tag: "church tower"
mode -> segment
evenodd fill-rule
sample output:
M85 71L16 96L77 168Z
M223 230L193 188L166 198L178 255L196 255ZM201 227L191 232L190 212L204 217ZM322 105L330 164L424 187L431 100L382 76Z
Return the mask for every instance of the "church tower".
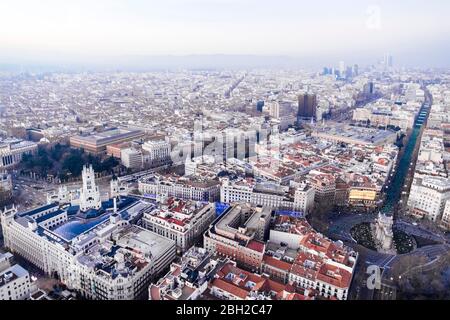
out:
M101 201L100 192L98 187L95 182L95 173L91 164L89 167L85 166L83 167L82 176L82 183L83 181L82 187L80 191L80 211L86 211L90 209L100 209L101 205Z
M119 181L115 178L113 178L110 183L110 198L116 198L120 196L120 192Z

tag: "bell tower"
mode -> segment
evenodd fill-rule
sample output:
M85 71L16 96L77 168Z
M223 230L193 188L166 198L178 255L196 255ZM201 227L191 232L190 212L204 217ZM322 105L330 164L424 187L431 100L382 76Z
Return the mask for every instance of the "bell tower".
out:
M101 205L101 201L100 192L98 187L95 182L95 173L91 164L89 167L85 166L83 168L82 175L82 179L83 183L80 192L80 211L86 211L90 209L100 209Z

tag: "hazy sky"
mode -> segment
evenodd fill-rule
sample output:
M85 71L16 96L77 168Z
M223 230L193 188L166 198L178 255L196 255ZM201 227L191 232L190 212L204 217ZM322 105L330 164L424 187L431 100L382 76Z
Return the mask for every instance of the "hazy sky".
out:
M47 59L83 59L131 55L239 54L282 55L310 58L374 59L386 52L392 52L395 58L406 64L411 63L450 66L450 0L311 0L306 1L296 0L117 0L0 0L0 62L22 58Z

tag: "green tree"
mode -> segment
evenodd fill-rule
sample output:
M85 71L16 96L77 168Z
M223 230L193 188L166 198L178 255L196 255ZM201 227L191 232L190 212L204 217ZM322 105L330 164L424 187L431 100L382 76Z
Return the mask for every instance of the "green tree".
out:
M80 153L73 153L64 159L62 167L63 170L66 170L70 172L73 176L78 176L81 174L84 162L82 157Z

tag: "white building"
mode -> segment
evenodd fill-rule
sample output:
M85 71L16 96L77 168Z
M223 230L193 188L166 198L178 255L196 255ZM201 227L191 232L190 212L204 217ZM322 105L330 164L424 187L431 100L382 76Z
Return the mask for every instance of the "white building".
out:
M145 228L151 231L176 242L176 245L179 252L184 252L194 244L214 220L216 216L215 211L215 206L213 203L207 204L190 201L186 202L178 199L170 198L158 208L147 212L143 215L142 223Z
M313 209L314 208L315 190L313 187L305 183L300 183L302 184L297 184L299 185L295 187L294 202L294 210L298 210L299 211L304 212L305 215L309 214Z
M12 265L13 265L14 257L10 252L5 252L7 253L0 253L0 272L2 272L7 269Z
M31 282L29 273L24 268L17 264L11 265L10 261L12 256L9 252L5 254L0 254L0 300L22 300L26 299L30 297L31 286Z
M292 187L283 186L279 186L275 184L268 183L262 184L258 184L241 180L236 182L231 182L227 180L223 180L221 188L221 202L227 203L244 202L261 206L268 206L277 209L300 211L306 214L312 211L314 204L314 189L306 184L299 184Z
M408 205L410 214L418 218L426 218L432 221L439 221L442 216L446 202L450 197L450 179L439 177L425 177L423 178L415 178L412 185L408 201Z
M368 123L372 126L378 127L379 126L387 127L388 126L398 127L405 131L406 131L414 126L415 114L412 112L401 110L393 110L393 107L387 106L383 109L378 110L376 106L372 106L372 109L370 106L363 108L358 108L353 111L353 121Z
M170 143L162 140L158 141L148 141L143 144L142 148L144 152L143 157L144 166L149 167L157 167L171 164L171 148Z
M121 152L121 161L123 165L127 168L134 169L138 169L142 168L143 162L143 156L141 151L134 148L126 148L128 149L123 149Z
M85 297L89 299L112 300L132 300L146 295L148 285L152 279L169 265L175 257L175 242L136 226L130 225L128 221L120 219L120 214L115 214L106 213L110 218L100 222L91 229L82 233L78 233L72 238L74 231L69 228L70 224L76 223L79 218L69 218L67 213L57 206L55 211L48 210L19 213L15 210L8 210L2 213L1 217L6 246L13 252L21 256L41 269L47 274L58 278L71 289L77 290ZM133 208L126 208L127 212Z
M0 139L0 169L9 168L17 164L21 161L24 154L34 154L37 150L37 144L33 142L24 140L11 138L12 139L8 139L1 141Z
M81 193L81 189L73 189L69 190L66 186L60 186L57 191L49 192L47 195L47 204L52 204L56 202L62 204L67 203L71 203L71 205L80 205L81 197L80 198ZM128 187L125 183L120 183L118 179L112 179L110 182L110 191L109 196L112 200L112 198L116 198L120 196L128 196ZM87 195L87 192L83 193Z
M220 190L220 184L217 180L202 179L198 177L186 177L164 176L155 174L139 180L138 187L140 192L145 195L175 197L187 200L216 202L219 198Z
M99 193L93 179L93 172L85 168L83 178L82 198L80 207L65 203L54 203L25 212L18 212L14 206L1 212L1 223L6 247L42 270L47 274L58 278L71 289L76 290L89 299L130 300L146 296L148 286L151 280L169 266L175 257L176 251L175 242L159 235L132 224L137 219L152 208L152 204L132 197L122 197L101 203L97 210Z
M449 230L450 230L450 200L447 200L446 203L443 214L442 219L441 226L446 229Z

